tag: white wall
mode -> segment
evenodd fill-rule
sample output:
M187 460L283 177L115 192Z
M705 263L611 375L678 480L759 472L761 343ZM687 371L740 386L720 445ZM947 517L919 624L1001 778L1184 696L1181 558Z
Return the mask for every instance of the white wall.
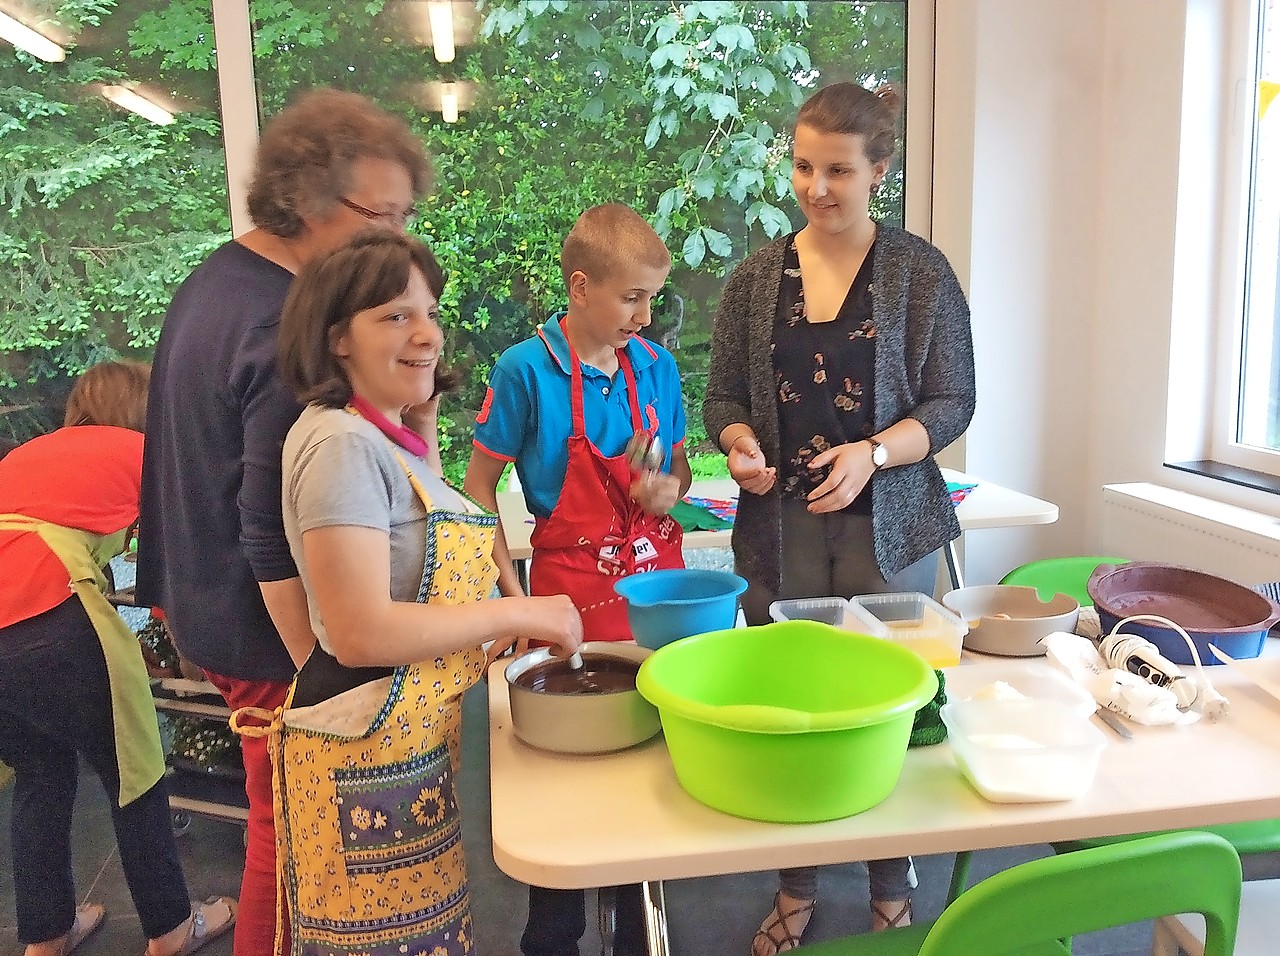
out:
M937 19L936 134L934 239L968 275L978 367L978 412L968 434L964 467L971 473L1058 503L1062 518L1052 527L976 532L966 537L967 583L990 583L1021 562L1055 554L1097 552L1103 482L1152 481L1280 515L1280 500L1163 469L1172 328L1177 319L1180 340L1199 334L1210 349L1204 330L1216 292L1211 281L1217 245L1205 228L1176 230L1178 224L1211 218L1213 138L1220 125L1212 110L1215 95L1198 78L1184 147L1183 57L1213 56L1218 2L1204 0L939 0ZM972 205L949 196L957 184L943 181L953 169L971 169ZM1204 397L1179 386L1179 422L1203 406ZM1179 170L1193 190L1179 207Z

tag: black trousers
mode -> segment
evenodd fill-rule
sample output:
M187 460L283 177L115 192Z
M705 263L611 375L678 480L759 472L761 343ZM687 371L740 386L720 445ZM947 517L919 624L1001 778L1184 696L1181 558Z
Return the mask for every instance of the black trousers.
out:
M124 807L117 806L119 784L108 673L100 642L79 599L73 596L52 610L0 630L0 758L15 771L11 829L12 856L19 940L25 944L49 941L66 933L74 921L76 898L72 875L70 835L80 754L102 782L112 807L112 819L124 873L143 931L149 939L164 935L190 917L191 904L171 826L167 789L162 779L145 794Z
M585 891L551 889L529 886L529 917L520 944L522 956L579 956L578 943L585 931ZM645 956L647 949L645 936L642 893L639 884L614 887L617 895L617 921L614 942L615 956Z

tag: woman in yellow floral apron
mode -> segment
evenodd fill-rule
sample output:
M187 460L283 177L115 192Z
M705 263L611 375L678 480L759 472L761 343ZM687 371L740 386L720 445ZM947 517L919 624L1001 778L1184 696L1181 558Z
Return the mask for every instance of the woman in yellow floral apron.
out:
M493 589L496 518L466 501L441 481L434 437L436 400L457 379L437 363L444 338L436 319L443 275L427 248L413 238L377 231L315 259L296 279L281 319L280 375L308 405L287 438L283 453L285 529L305 587L318 646L300 672L281 713L238 711L233 723L241 733L270 734L275 775L281 875L294 956L456 956L474 951L456 785L462 693L480 678L487 658L523 636L546 640L570 653L581 642L581 622L567 597L486 599ZM267 719L267 727L245 725L250 716Z

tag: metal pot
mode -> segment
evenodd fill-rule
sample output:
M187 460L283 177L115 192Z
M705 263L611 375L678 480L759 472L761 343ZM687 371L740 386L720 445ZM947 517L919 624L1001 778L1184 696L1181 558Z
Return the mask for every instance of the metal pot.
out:
M553 658L550 647L528 652L507 666L505 676L508 686L514 734L527 744L549 751L576 754L602 753L624 749L649 739L661 729L658 711L632 687L628 689L590 693L558 693L521 687L515 682L519 676ZM612 657L640 663L651 654L652 650L627 643L609 642L589 642L582 645L581 652L588 663L592 657Z

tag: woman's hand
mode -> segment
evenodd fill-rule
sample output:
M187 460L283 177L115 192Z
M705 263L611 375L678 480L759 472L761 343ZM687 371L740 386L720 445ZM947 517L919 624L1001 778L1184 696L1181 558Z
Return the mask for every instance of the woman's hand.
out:
M859 441L833 447L815 456L810 462L808 468L815 470L830 466L830 473L825 481L808 495L808 511L815 514L839 511L849 505L865 487L875 469L871 459L871 446L866 442Z
M436 440L437 416L440 396L436 395L425 402L406 406L401 411L402 424L406 427L422 436L430 442Z
M743 490L756 495L763 495L770 491L776 480L776 468L766 465L765 457L754 437L750 435L744 435L735 439L727 454L727 462L730 475Z
M667 514L681 497L681 481L675 476L652 470L645 470L633 476L630 492L631 498L646 512L652 515L659 516Z
M521 624L519 630L494 640L487 649L486 667L514 646L518 657L527 651L532 640L552 645L554 656L566 657L578 650L583 641L583 628L579 610L565 594L525 598L507 598L499 600L519 602L519 617Z

